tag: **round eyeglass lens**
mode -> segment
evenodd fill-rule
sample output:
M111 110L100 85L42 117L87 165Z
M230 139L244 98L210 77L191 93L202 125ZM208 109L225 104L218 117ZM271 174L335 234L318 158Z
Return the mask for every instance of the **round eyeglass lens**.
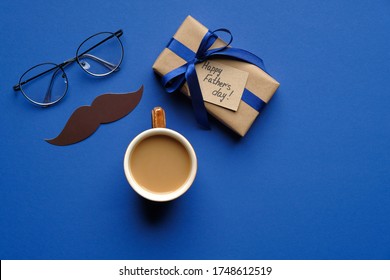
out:
M95 76L104 76L109 74L117 70L122 61L123 57L123 48L122 44L120 40L114 33L107 32L103 32L94 35L90 37L81 44L77 51L76 55L78 64L88 73Z
M38 105L47 106L55 103L62 99L65 95L67 91L68 86L68 82L67 77L65 73L62 68L57 65L53 63L44 63L35 66L25 72L20 79L19 83L21 91L28 100Z

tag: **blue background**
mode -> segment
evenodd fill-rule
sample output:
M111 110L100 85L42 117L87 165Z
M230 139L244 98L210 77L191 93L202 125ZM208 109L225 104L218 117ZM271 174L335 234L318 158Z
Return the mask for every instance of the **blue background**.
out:
M390 2L386 0L370 1L343 0L251 1L35 1L1 0L0 5L0 113L0 164L0 259L390 259L390 252ZM202 130L195 121L189 101L179 94L166 94L152 71L152 64L181 23L189 13L212 30L222 27L230 29L234 36L233 46L246 49L262 57L268 70L282 85L245 137L241 139L215 120L211 120L212 131ZM199 160L198 175L192 188L180 199L165 205L150 203L138 197L125 180L122 165L123 155L131 139L150 126L150 111L156 104L166 108L168 126L186 136L194 146ZM27 102L20 93L14 93L12 87L27 68L48 60L58 63L74 56L77 46L89 35L102 31L115 31L120 28L124 30L125 57L121 71L107 78L95 79L74 65L66 69L70 85L68 95L60 104L46 109L36 107ZM64 147L53 146L42 140L57 136L72 112L81 105L89 105L96 96L104 93L134 91L144 84L145 90L141 103L131 114L112 124L102 125L94 135L81 143Z

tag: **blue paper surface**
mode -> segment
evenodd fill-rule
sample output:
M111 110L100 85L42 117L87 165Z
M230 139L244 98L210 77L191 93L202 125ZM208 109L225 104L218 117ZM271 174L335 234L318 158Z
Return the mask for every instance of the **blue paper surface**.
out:
M172 1L18 1L2 0L0 4L0 56L1 60L0 99L0 259L390 259L390 62L390 1L306 1ZM190 102L179 94L166 94L152 71L152 64L181 23L189 14L211 29L228 28L234 35L234 46L248 50L262 58L270 74L281 83L280 88L245 137L241 139L215 120L211 120L212 131L202 130L196 123ZM166 205L149 203L138 197L127 183L122 166L125 151L132 138L150 126L150 110L155 106L163 106L167 114L167 125L187 137L197 153L199 166L195 183L183 197ZM66 69L69 81L69 93L58 105L44 109L33 106L11 89L24 71L36 64L50 61L59 63L74 56L78 45L88 36L101 31L114 31L123 28L124 60L120 71L106 78L91 78L75 64ZM144 98L131 114L114 123L101 126L95 134L81 143L64 147L53 146L42 140L57 136L73 111L83 105L88 105L101 93L134 91L144 84Z

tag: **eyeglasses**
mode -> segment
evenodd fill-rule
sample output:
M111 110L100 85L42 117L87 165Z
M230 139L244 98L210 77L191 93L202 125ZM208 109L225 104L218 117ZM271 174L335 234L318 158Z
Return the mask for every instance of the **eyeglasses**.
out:
M49 62L36 65L26 71L21 77L18 83L12 87L16 91L21 91L25 98L37 105L45 107L52 105L60 101L66 94L68 90L68 79L66 74L64 68L75 62L86 72L90 75L100 77L108 75L119 70L119 67L122 62L124 53L123 46L120 38L123 34L123 30L119 30L113 33L109 32L100 32L89 37L81 43L76 52L76 56L59 64Z

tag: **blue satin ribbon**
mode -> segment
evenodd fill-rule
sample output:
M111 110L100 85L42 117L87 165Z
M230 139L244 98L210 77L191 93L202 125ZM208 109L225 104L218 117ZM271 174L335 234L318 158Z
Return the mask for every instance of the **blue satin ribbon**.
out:
M181 88L183 84L187 81L191 96L192 104L196 119L202 126L209 129L210 128L208 120L207 113L204 103L195 68L195 64L199 63L212 58L218 57L239 60L255 65L266 72L263 61L262 59L251 53L242 49L229 47L233 39L232 35L228 29L219 29L214 31L208 31L203 38L197 52L195 53L176 39L172 38L166 47L185 60L185 64L171 71L162 77L162 83L167 92L171 93ZM260 112L262 110L266 103L257 96L245 88L243 93L242 100L256 110ZM217 39L218 37L215 33L220 31L230 35L230 42L224 47L213 49L209 49Z

